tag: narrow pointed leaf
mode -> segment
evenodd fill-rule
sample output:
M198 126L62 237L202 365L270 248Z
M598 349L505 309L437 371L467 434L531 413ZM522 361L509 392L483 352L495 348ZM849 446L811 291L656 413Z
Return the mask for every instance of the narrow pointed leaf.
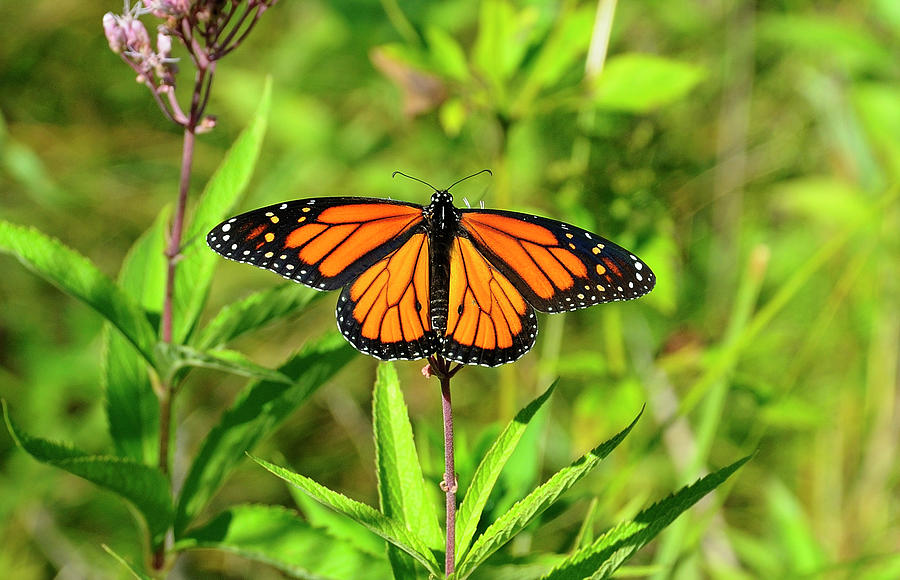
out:
M223 345L244 334L258 330L270 323L302 312L313 302L325 294L297 284L290 283L281 285L252 294L244 299L224 307L201 331L194 343L197 348L205 350Z
M546 482L516 504L507 512L497 520L476 540L460 565L457 574L460 579L467 577L492 554L551 505L566 491L589 472L616 447L628 434L640 417L640 413L630 425L609 440L596 447L567 467L557 472Z
M638 514L633 520L620 524L599 538L591 545L577 552L545 576L545 580L564 580L590 578L595 579L608 578L620 566L638 550L649 542L682 513L729 478L732 474L753 456L749 456L704 477Z
M159 407L157 398L152 388L146 363L132 346L119 333L106 331L104 335L105 348L102 363L107 416L110 433L118 454L148 465L156 465L158 456ZM169 211L162 211L152 226L134 243L125 258L119 276L118 282L123 291L143 306L148 312L158 314L161 310L164 291L166 264L163 254Z
M395 369L391 363L382 363L378 368L373 399L373 424L375 436L376 464L382 513L389 518L405 522L408 530L419 537L432 549L440 550L443 544L443 536L434 506L429 500L425 492L426 485L414 444L412 428Z
M507 461L512 454L531 420L537 412L550 397L557 383L555 381L546 391L522 409L504 429L494 442L479 464L457 513L456 536L456 555L459 562L470 545L474 536L479 519L497 480Z
M293 485L285 485L296 503L305 520L313 526L324 530L333 537L346 541L356 547L357 550L376 556L384 556L386 542L355 521L344 516L324 506L316 501Z
M391 519L366 504L353 500L306 477L252 456L253 460L269 471L293 485L320 503L353 519L411 556L420 563L432 574L437 577L441 576L440 569L433 553L417 535L409 532L403 522Z
M380 507L383 514L389 518L403 522L407 530L421 539L433 550L440 550L443 540L436 513L425 492L425 483L415 447L407 410L394 365L383 362L379 367L373 395L373 425L375 437L376 462ZM388 556L396 578L415 578L416 574L414 564L406 554L393 545L388 545Z
M164 368L168 370L168 374L172 375L179 370L186 367L193 367L214 369L250 378L288 384L292 382L290 378L279 372L257 364L251 361L238 351L219 349L204 352L187 346L160 343L158 359L165 362ZM167 380L171 380L171 376L164 376Z
M380 580L391 576L387 560L358 550L351 544L307 523L294 512L279 506L253 505L237 505L219 514L204 526L190 530L175 544L175 550L207 548L238 554L246 558L267 563L295 577L320 580L329 579L340 580L352 578L362 580Z
M0 220L0 252L11 254L30 269L68 294L80 300L95 310L116 327L128 341L132 343L146 360L153 363L153 346L156 341L155 333L140 306L126 295L88 259L54 239L32 228L14 225Z
M55 466L94 483L115 493L132 503L144 517L154 547L161 544L172 519L172 505L168 479L157 470L130 460L111 456L92 456L69 445L30 436L21 430L11 421L5 401L3 401L3 412L8 430L18 446L40 462Z
M173 335L175 343L183 343L194 327L207 298L209 287L218 256L207 248L205 242L206 233L229 214L249 183L259 155L266 130L271 94L271 80L267 80L254 117L234 143L215 173L210 179L196 206L193 219L185 232L182 254L183 259L177 264L173 308Z
M333 334L306 346L278 369L279 373L291 379L294 383L287 385L280 382L262 381L249 384L206 437L185 480L178 502L175 520L175 537L179 537L222 484L230 472L259 441L271 433L284 419L304 402L351 359L355 352L339 335Z

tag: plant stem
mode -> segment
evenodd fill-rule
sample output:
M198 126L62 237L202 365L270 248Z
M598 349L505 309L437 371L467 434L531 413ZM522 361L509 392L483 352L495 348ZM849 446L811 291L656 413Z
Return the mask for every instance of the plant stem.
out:
M166 343L173 343L173 303L176 268L179 257L184 225L184 219L194 154L195 134L194 118L185 126L178 198L166 249L167 269L166 283L161 326L161 340ZM158 465L161 472L167 475L169 471L169 446L171 435L172 404L175 392L175 384L164 380L157 392L160 408L159 431L159 452ZM161 545L153 555L153 568L160 571L165 566L165 545Z
M451 368L451 363L439 356L431 356L429 360L432 372L439 378L441 385L444 432L445 469L440 487L445 492L446 500L445 578L451 576L455 569L455 535L456 513L456 494L458 487L455 469L454 448L454 439L450 379L464 366L460 364Z
M443 374L440 378L442 394L442 406L444 425L445 469L442 487L446 495L446 534L445 575L449 576L455 571L455 531L456 509L456 497L457 485L455 471L453 422L450 386L450 377Z

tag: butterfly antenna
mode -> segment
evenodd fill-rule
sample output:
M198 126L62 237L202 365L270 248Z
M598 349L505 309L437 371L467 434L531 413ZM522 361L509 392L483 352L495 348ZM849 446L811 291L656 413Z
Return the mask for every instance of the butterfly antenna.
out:
M493 175L491 169L484 169L461 179L455 182L445 189L448 191L457 184L461 182L481 174L486 173Z
M393 179L398 174L407 178L424 184L432 188L436 192L440 191L429 183L425 181L415 177L406 174L400 171L395 171L391 174Z

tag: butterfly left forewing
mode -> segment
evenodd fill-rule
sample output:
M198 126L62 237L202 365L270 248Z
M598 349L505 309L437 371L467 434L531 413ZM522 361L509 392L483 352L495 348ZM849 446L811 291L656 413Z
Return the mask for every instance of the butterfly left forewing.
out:
M532 306L542 311L553 312L580 309L599 303L637 298L650 291L655 283L655 276L646 264L629 251L600 236L566 223L527 214L500 210L461 210L460 227L492 265L505 274Z
M330 197L297 200L273 205L241 214L221 223L208 234L207 242L212 249L227 258L273 271L287 278L320 290L334 290L350 282L367 267L398 248L414 233L423 229L422 207L415 204L367 198L343 197Z
M429 289L429 255L428 238L425 233L415 233L399 248L366 269L341 292L336 311L338 326L342 333L355 348L383 360L411 360L424 358L434 353L437 347L437 337L431 327Z
M440 353L444 358L461 363L494 366L517 360L533 346L537 330L537 322L532 308L503 273L492 267L466 237L455 237L450 249L450 271L447 322Z

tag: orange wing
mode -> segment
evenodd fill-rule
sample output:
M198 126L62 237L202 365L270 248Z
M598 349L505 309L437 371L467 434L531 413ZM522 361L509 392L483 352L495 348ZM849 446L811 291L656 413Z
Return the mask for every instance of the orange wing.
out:
M336 310L339 329L352 345L361 351L383 360L411 360L427 357L437 350L437 335L431 328L429 282L429 247L427 233L415 233L399 248L372 265L342 291Z
M505 275L489 264L468 238L455 237L451 249L447 328L442 340L441 355L450 360L467 364L478 364L486 366L495 366L516 360L533 346L537 330L537 323L533 310Z
M424 231L423 206L400 202L354 197L335 197L297 200L253 210L230 219L213 229L207 236L207 242L212 249L227 258L273 271L284 277L320 290L332 290L344 286L373 264L398 248L418 231Z
M460 226L480 253L496 268L506 276L532 306L546 313L573 310L604 302L633 299L649 292L655 284L655 276L647 265L629 251L598 235L566 223L533 215L501 210L461 210Z

